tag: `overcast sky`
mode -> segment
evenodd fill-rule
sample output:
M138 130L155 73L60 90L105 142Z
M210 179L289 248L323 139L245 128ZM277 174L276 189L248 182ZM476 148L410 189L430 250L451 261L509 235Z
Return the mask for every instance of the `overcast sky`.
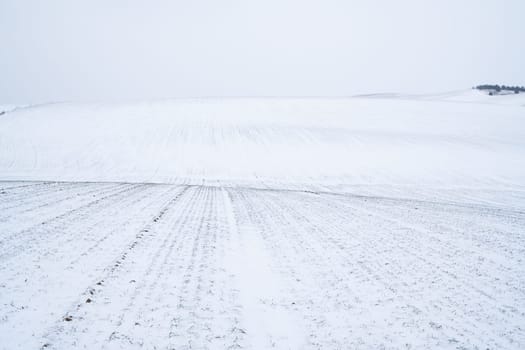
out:
M70 100L142 99L197 96L337 96L379 92L436 92L468 88L479 83L525 84L525 0L264 0L259 1L241 0L142 1L124 0L0 0L0 103L35 103Z

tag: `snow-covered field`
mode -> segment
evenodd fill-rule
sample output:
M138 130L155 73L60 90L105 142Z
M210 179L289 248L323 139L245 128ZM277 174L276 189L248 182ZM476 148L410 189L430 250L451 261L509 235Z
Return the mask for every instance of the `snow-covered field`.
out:
M521 349L525 347L525 98L518 96L489 97L471 91L426 97L389 95L334 99L212 99L169 101L126 105L64 104L20 108L0 116L0 349L236 349L436 349Z
M524 116L525 94L508 96L487 96L474 90L440 97L355 98L267 98L187 99L128 104L93 104L63 103L17 109L0 117L0 180L104 181L178 183L190 181L197 184L212 181L257 184L264 183L305 184L435 184L472 185L488 181L524 183L525 175L525 129ZM460 100L478 101L473 103Z

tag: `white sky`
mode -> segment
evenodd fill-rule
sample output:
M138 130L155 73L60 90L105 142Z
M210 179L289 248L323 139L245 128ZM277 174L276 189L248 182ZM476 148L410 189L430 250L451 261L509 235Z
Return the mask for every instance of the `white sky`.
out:
M435 92L468 88L479 83L525 84L525 0L276 0L253 1L245 0L138 1L128 0L0 0L0 103L35 103L66 100L131 99L200 96L336 96L378 92Z

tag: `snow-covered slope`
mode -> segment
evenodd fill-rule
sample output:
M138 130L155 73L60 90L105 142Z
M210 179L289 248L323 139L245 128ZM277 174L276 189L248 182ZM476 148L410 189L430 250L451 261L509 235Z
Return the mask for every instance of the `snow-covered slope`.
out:
M488 97L469 92L427 97L369 98L233 98L187 99L128 104L83 104L65 103L23 108L3 115L0 119L0 180L124 181L137 182L185 182L220 181L253 183L272 182L335 184L359 184L442 183L469 184L480 181L508 181L521 183L525 176L525 95ZM486 103L511 98L513 103Z
M386 93L362 95L356 96L363 98L397 99L428 101L457 102L474 103L493 104L504 105L525 106L525 93L516 94L513 92L503 92L500 94L492 96L486 91L473 89L469 90L452 91L436 94L406 94Z
M415 200L294 191L278 191L243 188L152 184L5 182L0 182L0 349L123 349L295 349L300 350L335 349L525 349L525 271L524 260L525 191L500 192L488 191L455 192L455 203ZM513 209L496 205L460 203L467 197L479 201L497 194L503 202L518 200L520 205Z
M13 105L4 105L0 104L0 115L2 115L8 112L12 111L18 107L19 106Z
M18 109L0 116L0 350L25 349L312 349L525 349L525 296L525 132L523 96L488 97L470 92L427 96L391 96L330 99L195 99L136 104L58 104ZM170 182L175 184L82 182L84 181Z

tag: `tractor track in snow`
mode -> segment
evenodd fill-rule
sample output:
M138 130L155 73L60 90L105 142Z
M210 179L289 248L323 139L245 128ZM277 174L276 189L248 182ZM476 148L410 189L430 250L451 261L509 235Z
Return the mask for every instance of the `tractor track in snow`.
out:
M43 198L32 198L32 200L26 203L20 201L17 204L7 208L0 208L0 212L9 212L11 216L20 215L27 213L31 213L32 214L42 208L52 208L58 204L69 201L72 199L77 199L92 196L95 194L99 194L101 190L100 186L92 185L79 187L79 186L70 188L76 191L66 189L62 189L57 192L53 191L53 193ZM106 187L107 188L117 188L118 185L113 184ZM60 192L66 190L66 195ZM0 221L4 218L0 217Z
M0 241L0 259L3 259L11 251L15 256L17 250L31 242L38 244L46 241L42 237L50 238L47 233L58 236L61 228L69 229L69 222L80 222L83 220L94 220L94 215L98 212L103 212L108 206L115 205L110 201L119 198L124 198L131 193L147 190L145 186L137 185L131 185L121 190L113 191L108 191L110 194L102 192L102 196L79 206L75 208L66 210L58 215L48 218L32 226L21 231L13 231L1 236ZM8 244L14 241L17 242L13 244Z

